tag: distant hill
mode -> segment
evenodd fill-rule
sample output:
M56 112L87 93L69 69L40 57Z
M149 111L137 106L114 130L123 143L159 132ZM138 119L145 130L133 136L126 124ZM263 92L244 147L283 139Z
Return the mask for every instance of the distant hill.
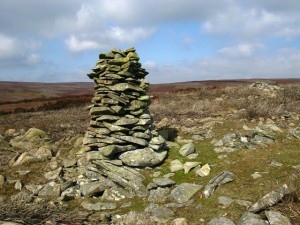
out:
M49 83L19 82L0 82L0 115L13 112L33 111L37 110L52 109L57 109L68 105L70 106L78 104L87 104L91 99L93 95L93 88L94 86L92 82ZM163 92L178 91L191 91L197 89L206 88L211 89L220 88L228 86L248 85L256 81L262 81L274 84L291 84L300 83L300 78L298 79L255 79L233 80L218 80L194 81L175 83L155 84L151 84L148 91L149 95L156 97Z
M93 95L93 82L81 82L59 83L46 83L24 82L0 82L0 103L9 102L18 102L26 100L34 100L49 99L53 98L70 96L83 95ZM229 86L242 85L246 85L252 83L256 81L263 81L274 84L283 84L300 83L300 78L298 79L251 79L229 80L218 80L196 81L183 82L175 83L153 84L150 85L149 92L168 91L173 91L185 89L211 88Z

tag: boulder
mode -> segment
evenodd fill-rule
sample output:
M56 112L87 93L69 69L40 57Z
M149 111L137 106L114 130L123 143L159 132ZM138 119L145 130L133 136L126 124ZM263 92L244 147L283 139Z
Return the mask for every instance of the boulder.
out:
M271 225L292 225L290 221L287 217L283 215L279 212L271 210L270 211L266 211L265 214L270 224Z
M119 157L125 165L137 167L139 167L154 166L160 163L165 159L167 155L167 151L156 152L150 148L146 148L142 149L138 149L133 151L129 151L121 154Z
M183 156L187 156L195 152L195 147L193 143L188 143L184 145L180 148L179 153Z
M184 167L182 163L177 159L176 159L170 162L170 170L171 172L175 172L183 169Z
M214 218L207 223L207 225L234 225L236 224L227 218L225 217L217 217L215 218Z
M175 200L175 201L179 203L183 203L188 201L204 186L190 183L182 183L176 187L171 191L171 195Z

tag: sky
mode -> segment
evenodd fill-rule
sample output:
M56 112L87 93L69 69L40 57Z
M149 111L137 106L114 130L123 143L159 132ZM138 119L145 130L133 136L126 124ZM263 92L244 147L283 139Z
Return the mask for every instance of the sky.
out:
M150 83L163 83L226 79L269 78L300 78L300 0L295 0L112 0L0 0L0 81L51 82L90 82L86 74L91 72L91 68L95 66L100 52L107 52L114 48L124 50L130 47L135 47L143 67L149 72L147 79Z

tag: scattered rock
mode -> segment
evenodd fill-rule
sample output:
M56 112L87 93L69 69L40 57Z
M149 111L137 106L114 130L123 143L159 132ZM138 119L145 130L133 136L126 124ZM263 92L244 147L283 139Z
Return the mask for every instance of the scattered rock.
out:
M198 176L203 177L208 176L210 173L211 169L209 165L210 164L205 164L205 165L195 170L195 172Z
M102 196L102 199L109 201L119 201L127 198L131 198L135 196L131 193L121 188L117 187L113 187L109 189L107 189L105 190Z
M117 205L114 203L108 203L100 202L94 203L84 202L80 205L85 209L91 211L95 211L108 210L112 210L117 208Z
M238 199L237 200L236 198L235 203L239 205L247 208L247 209L251 207L253 204L252 202L244 200Z
M187 162L183 165L185 174L186 174L192 169L200 165L202 163L198 162Z
M251 174L252 178L255 179L261 178L263 176L258 172L253 172L255 173Z
M261 218L259 215L247 212L245 212L241 217L239 222L238 225L268 225L269 223Z
M195 147L193 143L188 143L184 145L180 148L179 153L183 156L187 156L195 152Z
M188 225L187 219L185 218L177 218L173 220L171 224L174 225Z
M194 195L202 188L202 185L200 185L189 183L182 183L173 189L171 193L172 197L179 203L183 203L189 201L193 196Z
M175 184L176 183L172 180L168 178L162 177L164 178L155 178L153 179L153 183L154 183L159 187L169 187Z
M39 191L38 196L53 197L59 197L61 192L61 189L59 184L57 184L53 181L47 184Z
M271 192L264 196L260 199L254 204L249 208L249 212L257 213L269 207L274 205L280 201L288 192L289 194L289 189L287 185L285 184L278 188L278 189Z
M150 204L145 210L146 213L150 213L154 218L155 216L154 220L158 219L160 220L164 220L160 222L162 222L166 220L168 220L174 216L175 216L175 213L171 210L165 207L154 204Z
M270 224L271 225L292 225L289 219L285 216L280 213L281 212L274 211L270 210L272 211L266 211L265 214Z
M279 167L283 166L283 164L279 162L275 161L277 160L272 160L270 164L271 167Z
M224 196L220 196L218 199L218 204L219 204L225 207L226 208L230 206L234 201L232 198Z
M176 159L170 162L170 170L171 172L175 172L183 169L184 167L182 163L177 159Z
M214 191L216 187L222 184L224 184L233 181L234 174L230 172L226 171L224 171L209 181L209 182L205 187L203 193L206 199L207 198L208 198Z
M158 187L157 189L151 190L149 195L148 200L149 201L153 203L164 203L168 200L169 200L170 189L168 188L164 188Z
M214 218L207 223L207 225L235 225L232 221L225 217L217 217L215 218Z
M59 167L58 169L48 172L43 176L48 180L53 180L57 179L60 175L62 171L62 167Z
M150 148L146 148L144 149L140 149L132 151L129 151L122 154L119 157L122 161L125 164L129 166L142 167L150 166L154 166L160 163L165 159L167 155L167 151L157 152L156 152Z

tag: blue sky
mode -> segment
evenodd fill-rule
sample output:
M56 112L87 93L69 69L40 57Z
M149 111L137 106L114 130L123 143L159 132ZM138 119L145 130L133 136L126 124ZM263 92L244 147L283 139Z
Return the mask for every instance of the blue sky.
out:
M141 59L142 64L150 73L146 78L152 83L161 83L204 80L256 78L300 78L300 1L296 0L183 0L55 0L48 1L31 0L1 0L0 5L0 81L61 82L86 82L90 81L86 75L95 64L100 52L106 52L116 47L123 50L129 47L135 47Z

